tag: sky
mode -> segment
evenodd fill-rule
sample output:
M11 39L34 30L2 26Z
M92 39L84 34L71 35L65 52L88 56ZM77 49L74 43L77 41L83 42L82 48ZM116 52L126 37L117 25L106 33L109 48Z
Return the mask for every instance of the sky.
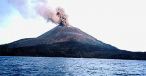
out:
M34 6L38 3L43 2L53 10L57 7L63 7L65 11L68 16L69 22L72 26L79 28L83 31L104 42L112 45L120 49L134 51L146 51L146 1L144 0L0 0L0 44L4 44L12 42L20 39L36 37L48 31L58 25L51 22L47 22L44 18L37 14L34 10Z

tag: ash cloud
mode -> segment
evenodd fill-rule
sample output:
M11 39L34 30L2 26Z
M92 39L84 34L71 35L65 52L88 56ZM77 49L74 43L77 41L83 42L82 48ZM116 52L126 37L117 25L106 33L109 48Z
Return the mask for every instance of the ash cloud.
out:
M39 16L41 16L48 21L50 21L57 24L60 22L60 18L57 14L56 16L57 11L50 7L47 0L7 0L9 4L10 4L25 18L31 18Z

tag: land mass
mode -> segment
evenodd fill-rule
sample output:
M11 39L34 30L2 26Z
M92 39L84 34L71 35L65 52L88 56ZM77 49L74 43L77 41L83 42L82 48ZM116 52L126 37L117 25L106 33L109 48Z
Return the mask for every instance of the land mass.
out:
M62 23L51 30L45 33L38 37L34 38L32 38L22 39L8 44L0 45L0 55L3 56L39 56L58 57L65 57L88 58L98 58L115 59L127 59L142 60L146 60L146 52L132 52L124 50L121 50L109 44L107 44L91 36L77 28L72 26L63 26Z

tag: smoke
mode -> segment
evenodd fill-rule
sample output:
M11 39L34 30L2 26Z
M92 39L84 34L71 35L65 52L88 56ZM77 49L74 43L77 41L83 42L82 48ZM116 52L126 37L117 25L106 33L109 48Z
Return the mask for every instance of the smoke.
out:
M46 4L44 3L38 3L36 7L35 8L35 12L36 10L37 14L41 16L48 21L50 21L54 23L59 23L59 17L55 14L57 13L56 10L54 10Z
M50 21L54 23L59 24L61 21L61 19L59 15L57 15L58 11L50 7L48 3L48 0L8 0L9 5L10 4L19 11L20 14L25 18L35 18L33 17L41 16L48 21ZM65 15L64 13L63 15Z

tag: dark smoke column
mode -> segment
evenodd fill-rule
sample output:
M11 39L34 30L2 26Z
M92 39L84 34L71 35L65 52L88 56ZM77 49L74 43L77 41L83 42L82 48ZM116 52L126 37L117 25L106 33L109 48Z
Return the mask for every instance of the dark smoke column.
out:
M61 25L65 26L69 26L67 15L66 16L65 12L63 8L57 8L56 12L57 11L56 15L59 17L59 22L57 22Z

